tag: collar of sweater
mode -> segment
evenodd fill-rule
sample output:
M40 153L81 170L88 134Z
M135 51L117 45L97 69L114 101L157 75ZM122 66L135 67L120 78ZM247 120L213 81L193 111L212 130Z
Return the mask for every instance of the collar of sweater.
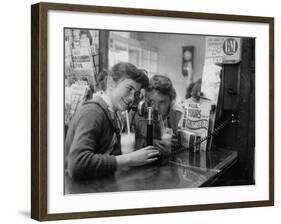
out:
M107 105L109 110L112 112L115 112L114 108L113 110L113 105L111 100L108 95L104 93L105 94L100 95L101 97Z

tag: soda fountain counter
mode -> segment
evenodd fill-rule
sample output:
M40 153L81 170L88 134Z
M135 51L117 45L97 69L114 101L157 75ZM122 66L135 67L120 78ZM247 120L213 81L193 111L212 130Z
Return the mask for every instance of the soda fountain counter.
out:
M217 148L212 150L199 152L187 151L179 154L171 158L155 164L138 167L133 167L119 170L113 175L100 178L88 181L78 181L69 177L67 173L65 175L65 194L85 193L108 192L128 191L149 190L163 189L188 188L211 186L216 185L216 181L222 176L236 163L238 156L237 152L234 151Z

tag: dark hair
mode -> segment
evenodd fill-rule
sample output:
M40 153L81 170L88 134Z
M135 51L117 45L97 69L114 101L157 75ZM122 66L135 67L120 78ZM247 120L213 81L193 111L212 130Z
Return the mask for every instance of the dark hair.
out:
M176 98L176 92L170 79L170 78L167 77L162 75L154 75L154 76L150 78L149 82L149 86L148 91L156 90L160 92L161 94L165 95L169 95L170 99L173 100Z
M186 93L185 98L187 99L191 97L193 94L193 96L197 94L194 92L200 91L201 87L202 80L200 77L198 80L192 83L190 83L186 90Z
M110 75L115 82L117 82L127 78L131 79L140 84L141 84L141 88L147 88L149 84L149 81L147 73L145 70L139 69L134 65L130 63L125 62L121 62L116 64L115 64L109 72L108 75Z
M106 86L108 73L106 70L102 70L102 71L98 73L97 78L97 83L98 89L104 91L106 90Z

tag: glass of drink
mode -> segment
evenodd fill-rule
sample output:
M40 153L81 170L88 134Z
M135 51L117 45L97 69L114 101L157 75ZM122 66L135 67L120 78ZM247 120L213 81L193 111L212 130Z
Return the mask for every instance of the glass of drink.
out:
M169 147L171 146L172 142L173 130L170 128L164 128L162 132L161 140L163 143Z
M135 149L135 133L129 132L131 133L123 133L121 136L121 150L122 154L126 154L134 151Z

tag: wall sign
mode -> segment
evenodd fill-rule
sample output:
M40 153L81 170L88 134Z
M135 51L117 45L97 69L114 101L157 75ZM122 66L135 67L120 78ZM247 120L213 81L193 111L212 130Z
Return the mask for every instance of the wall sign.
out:
M241 40L240 38L228 37L206 37L206 59L205 64L217 63L232 64L237 63L242 60L241 59Z

